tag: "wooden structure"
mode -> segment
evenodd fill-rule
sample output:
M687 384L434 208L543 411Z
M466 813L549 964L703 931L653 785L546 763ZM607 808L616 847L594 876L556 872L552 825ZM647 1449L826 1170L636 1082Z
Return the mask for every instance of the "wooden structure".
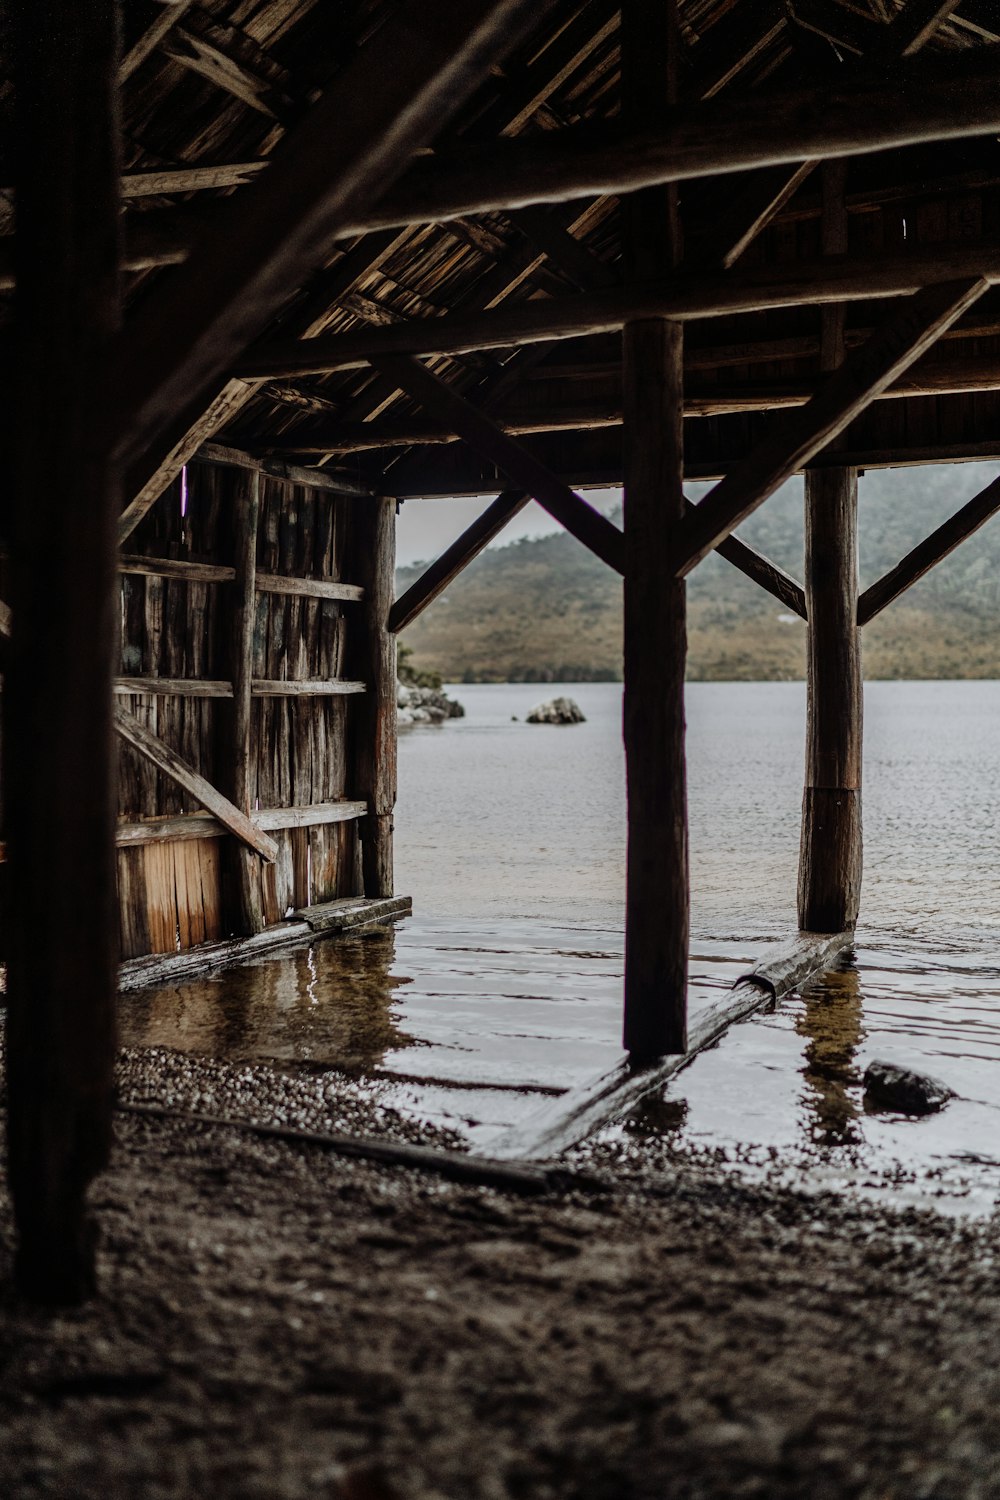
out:
M625 736L630 798L625 1037L633 1065L685 1051L688 900L684 776L685 577L713 548L809 622L809 722L799 901L802 928L850 932L857 915L861 865L860 628L1000 507L996 482L857 599L856 478L859 468L1000 457L999 8L989 0L360 0L139 0L39 0L10 6L11 73L0 99L0 286L9 480L4 517L4 783L9 981L9 1158L24 1287L51 1300L85 1295L94 1271L85 1189L109 1149L116 960L265 931L292 909L347 896L391 897L395 783L394 638L532 496L625 580ZM493 491L499 498L400 601L392 602L394 500ZM807 555L801 584L740 541L733 530L792 473L807 471ZM579 489L625 481L625 534L587 504ZM697 507L684 499L684 477L718 481ZM41 911L61 939L41 953L32 933Z

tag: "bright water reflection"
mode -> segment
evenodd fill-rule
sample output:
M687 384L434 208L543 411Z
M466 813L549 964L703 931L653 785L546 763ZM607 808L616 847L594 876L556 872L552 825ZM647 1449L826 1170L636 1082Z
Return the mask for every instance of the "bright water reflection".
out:
M192 984L127 998L125 1038L244 1057L329 1064L397 1079L396 1104L457 1127L479 1145L526 1108L533 1090L566 1087L604 1066L619 1044L624 868L624 772L619 735L620 689L583 683L565 688L585 709L587 724L562 729L523 723L532 704L561 689L528 685L459 688L468 718L402 736L396 886L414 896L415 917L395 931L318 945ZM1000 683L873 683L866 688L865 881L857 970L840 974L732 1033L675 1081L665 1102L642 1113L629 1127L753 1157L808 1161L813 1177L859 1180L904 1168L937 1173L954 1199L970 1180L978 1209L992 1200L999 1173L974 1157L993 1159L1000 1095L1000 855L993 789L1000 784ZM737 977L761 945L793 927L805 694L801 684L693 684L688 697L693 909L692 1009ZM963 1096L939 1116L917 1122L864 1114L860 1082L865 1063L884 1056L938 1074Z

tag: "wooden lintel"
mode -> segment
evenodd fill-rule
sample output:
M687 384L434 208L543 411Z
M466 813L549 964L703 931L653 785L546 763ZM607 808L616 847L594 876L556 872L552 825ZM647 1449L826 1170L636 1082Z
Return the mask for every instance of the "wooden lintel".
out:
M1000 477L989 485L915 547L896 565L863 592L858 601L857 617L859 626L865 625L947 556L1000 510Z
M683 553L677 572L683 577L781 484L833 440L872 399L934 343L939 334L972 305L987 288L982 279L935 285L916 295L859 349L855 351L831 374L813 400L784 420L779 431L764 441L727 475L685 519Z
M113 711L114 729L129 745L166 775L216 817L228 830L270 864L279 855L277 845L228 799L164 742L135 717L117 704Z

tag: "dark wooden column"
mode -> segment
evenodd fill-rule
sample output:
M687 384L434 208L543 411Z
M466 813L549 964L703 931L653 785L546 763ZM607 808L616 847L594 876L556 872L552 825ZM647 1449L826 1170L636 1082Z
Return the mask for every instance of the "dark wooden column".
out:
M84 1202L89 1181L106 1163L111 1136L117 946L114 825L117 793L110 687L116 666L118 597L114 541L121 490L110 457L100 362L120 319L119 227L118 7L110 0L23 0L9 9L15 54L18 123L16 334L10 530L13 634L4 691L6 804L11 875L8 944L8 1160L17 1229L16 1278L25 1294L52 1303L79 1301L94 1289L96 1232Z
M862 700L861 648L858 612L857 470L847 467L805 472L805 581L808 625L806 765L798 888L799 926L804 931L836 932L855 927L859 906L862 862L861 810ZM824 256L843 256L848 248L845 162L836 160L823 163L821 237ZM844 359L844 308L834 304L821 309L821 368L835 370Z
M862 686L860 634L857 622L857 472L845 467L807 471L805 511L805 582L808 611L808 689L806 767L798 890L799 927L806 931L835 932L853 928L858 915L862 866L861 803L862 725Z
M624 1046L636 1063L685 1050L689 912L684 697L686 649L686 585L674 573L685 502L682 489L683 341L681 326L661 318L627 323L623 333L625 532L624 643L624 732L628 793L628 843L625 978ZM632 0L622 10L623 119L632 129L654 128L675 94L677 35L673 3L654 7ZM662 278L681 257L675 188L660 188L635 194L622 202L627 274L635 282Z
M357 716L354 740L354 793L368 802L368 812L360 824L364 895L373 897L393 895L393 816L397 787L396 700L396 639L387 626L394 597L395 551L395 500L373 497L352 502L351 582L361 583L366 593L361 611L350 616L349 627L356 635L352 650L355 675L366 683L366 691L351 707Z
M256 752L252 711L252 681L254 674L254 632L256 613L256 555L261 475L258 470L235 472L232 509L234 577L230 639L230 674L233 686L233 703L220 702L217 710L224 719L224 764L228 766L228 784L223 788L240 811L248 815L252 809L254 756ZM230 912L241 934L260 932L264 924L260 856L237 838L229 838L224 849Z

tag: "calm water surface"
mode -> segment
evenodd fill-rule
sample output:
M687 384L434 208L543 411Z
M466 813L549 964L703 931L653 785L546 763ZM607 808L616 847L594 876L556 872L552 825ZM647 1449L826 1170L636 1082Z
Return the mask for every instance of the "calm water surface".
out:
M620 740L621 688L605 684L461 686L467 718L401 735L396 887L414 897L414 917L390 932L316 945L203 980L125 998L125 1039L287 1062L324 1061L392 1081L395 1103L460 1129L479 1147L538 1100L538 1091L568 1087L609 1063L619 1047L624 871L624 768ZM734 1031L671 1085L667 1102L630 1121L623 1135L640 1151L643 1131L669 1131L680 1142L723 1149L753 1166L778 1159L820 1183L896 1179L919 1199L982 1212L1000 1193L1000 836L995 798L1000 781L1000 683L869 683L865 703L865 881L856 965ZM802 684L692 684L688 696L693 917L692 1010L742 973L764 944L793 930L804 733ZM860 1075L874 1056L934 1071L962 1096L940 1115L917 1122L864 1114ZM567 728L525 724L531 706L561 690L577 698L588 722Z

